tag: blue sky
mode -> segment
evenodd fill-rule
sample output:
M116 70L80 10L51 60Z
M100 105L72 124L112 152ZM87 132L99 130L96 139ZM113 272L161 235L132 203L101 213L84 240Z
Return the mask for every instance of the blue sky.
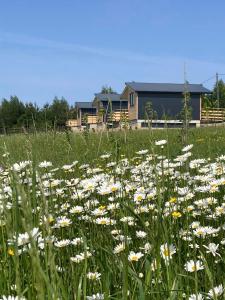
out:
M72 104L76 101L89 101L93 99L93 94L99 91L103 85L111 85L116 91L121 92L126 81L162 82L184 82L184 63L186 64L187 78L191 83L200 83L217 73L225 73L225 20L224 16L225 8L225 0L219 0L214 1L208 0L108 0L37 0L9 0L0 2L0 98L16 95L24 101L31 101L41 105L52 100L56 96L63 96ZM204 84L211 89L214 82L210 80Z

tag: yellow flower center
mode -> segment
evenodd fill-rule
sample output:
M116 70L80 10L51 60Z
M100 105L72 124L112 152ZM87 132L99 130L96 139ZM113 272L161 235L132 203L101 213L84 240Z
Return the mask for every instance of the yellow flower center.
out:
M192 271L197 271L197 269L196 265L194 265L191 267Z
M163 253L165 254L163 255L167 257L170 256L170 252L169 249L164 249Z
M102 220L101 219L100 224L105 225L106 224L106 220Z
M132 256L131 260L134 261L138 261L138 256Z

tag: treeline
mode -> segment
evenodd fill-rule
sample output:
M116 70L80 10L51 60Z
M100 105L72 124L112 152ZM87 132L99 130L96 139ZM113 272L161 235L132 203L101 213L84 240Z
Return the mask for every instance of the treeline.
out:
M46 104L40 108L35 104L31 103L24 103L16 96L11 96L10 99L3 99L0 105L0 125L1 131L7 132L13 129L23 128L26 130L35 128L39 130L55 128L63 128L65 125L67 119L72 118L76 118L76 110L74 106L70 106L65 98L62 97L61 99L55 97L51 104Z
M225 108L225 82L224 84L223 80L220 80L219 79L218 84L219 85L215 84L213 89L212 94L204 96L203 98L203 102L202 104L204 108Z

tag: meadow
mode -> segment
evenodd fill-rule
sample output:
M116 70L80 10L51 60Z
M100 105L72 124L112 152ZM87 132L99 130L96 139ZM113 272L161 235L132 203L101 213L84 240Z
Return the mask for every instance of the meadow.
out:
M225 127L189 129L188 140L184 145L182 129L175 129L87 133L55 132L21 135L1 136L0 153L0 280L0 299L84 299L91 300L98 299L167 300L184 299L192 300L213 299L225 299L224 287L225 279Z

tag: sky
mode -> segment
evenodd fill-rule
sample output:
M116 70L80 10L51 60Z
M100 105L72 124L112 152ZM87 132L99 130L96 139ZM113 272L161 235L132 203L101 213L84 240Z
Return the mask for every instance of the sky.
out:
M163 82L180 83L184 82L184 70L186 70L186 79L191 83L203 83L207 88L212 88L215 82L215 77L207 81L208 78L215 76L216 72L225 74L225 0L219 0L85 0L0 0L0 99L16 95L25 102L31 101L41 106L56 97L65 97L71 105L76 101L92 101L95 93L99 92L104 84L110 86L119 93L124 89L125 83L129 81L146 82ZM225 76L219 76L225 80Z

